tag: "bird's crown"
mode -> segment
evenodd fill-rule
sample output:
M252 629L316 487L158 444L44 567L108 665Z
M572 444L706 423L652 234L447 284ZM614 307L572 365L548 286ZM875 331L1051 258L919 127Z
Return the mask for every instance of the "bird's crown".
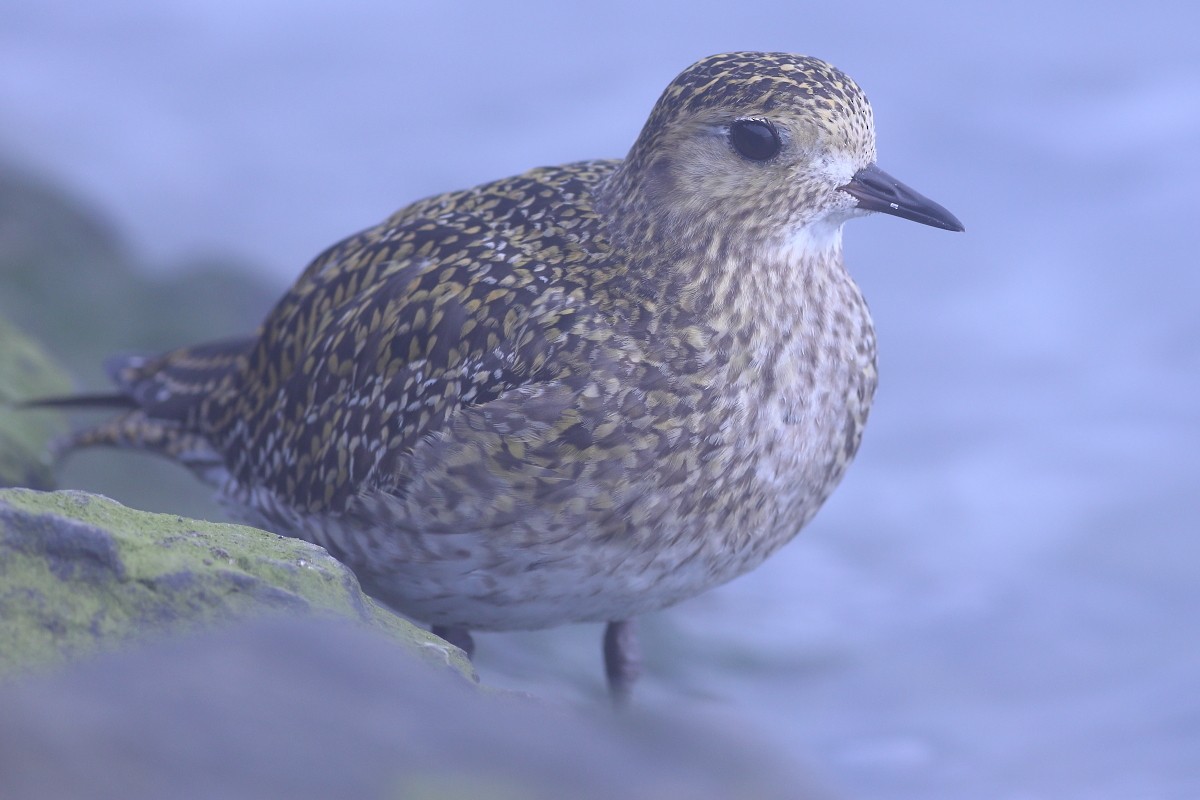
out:
M713 112L752 117L778 116L803 120L822 129L822 133L847 149L874 150L874 132L871 108L863 92L853 80L835 67L817 58L787 53L735 52L710 56L697 62L678 75L661 95L639 139L656 139L663 130L680 121Z

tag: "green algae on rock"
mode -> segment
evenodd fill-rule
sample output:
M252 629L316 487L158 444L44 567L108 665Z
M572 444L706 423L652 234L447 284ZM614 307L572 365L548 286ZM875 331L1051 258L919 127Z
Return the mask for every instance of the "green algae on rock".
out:
M150 636L175 633L261 614L286 613L347 618L388 635L434 663L448 665L474 680L474 673L461 652L396 615L362 593L354 574L316 545L243 526L205 522L129 509L107 498L76 492L47 493L21 489L4 489L0 491L0 675L68 661Z
M50 489L54 485L51 459L47 445L51 438L66 431L63 415L51 410L19 411L11 407L12 403L41 396L65 394L71 390L70 380L34 341L0 318L0 487L21 486L39 489Z

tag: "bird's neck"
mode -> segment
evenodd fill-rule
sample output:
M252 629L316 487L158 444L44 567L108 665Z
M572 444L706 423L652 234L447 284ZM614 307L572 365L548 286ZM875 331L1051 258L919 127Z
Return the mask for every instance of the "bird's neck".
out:
M676 235L642 238L635 243L614 241L625 253L629 270L625 277L629 290L668 317L679 315L704 322L718 330L750 330L797 325L800 320L821 313L829 303L858 305L862 298L844 266L840 225L802 227L789 237L757 237L750 233L715 226L680 232Z
M731 249L731 256L707 260L703 267L706 277L690 285L695 297L701 298L708 325L732 337L743 357L767 364L794 347L805 349L846 333L830 323L832 315L847 314L854 318L853 327L858 328L867 315L859 291L846 271L842 256L840 228L826 229L802 229L787 241Z
M654 165L637 167L632 158L620 164L596 192L595 207L605 225L610 242L628 268L626 279L638 295L665 310L673 306L718 324L736 327L742 318L769 316L784 319L802 313L804 306L821 302L824 294L844 292L846 285L857 292L844 268L841 229L844 218L821 218L784 232L767 221L746 217L718 204L707 206L702 202L679 203L667 179L655 175Z

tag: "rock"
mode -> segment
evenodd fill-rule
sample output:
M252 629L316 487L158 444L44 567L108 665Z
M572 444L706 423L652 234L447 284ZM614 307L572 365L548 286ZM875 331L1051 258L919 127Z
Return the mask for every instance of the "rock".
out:
M24 411L11 407L16 402L41 396L60 395L70 392L71 384L65 373L53 363L40 347L0 318L0 487L22 486L47 490L54 485L48 443L51 438L66 431L65 422L61 414L49 410Z
M80 493L7 489L0 491L0 792L5 800L77 797L147 800L154 798L527 798L796 798L817 796L779 756L740 729L702 720L685 707L671 720L640 713L615 715L602 705L585 714L507 694L479 691L462 653L363 596L352 574L317 546L253 529L130 510L106 498Z
M103 209L95 208L69 190L12 166L0 155L0 313L45 344L90 391L109 385L100 365L113 353L154 353L185 344L251 333L284 290L277 280L264 280L262 268L231 256L201 253L180 262L147 261Z
M148 260L102 208L94 208L76 193L27 171L0 152L0 315L55 355L84 393L103 393L113 388L101 365L113 354L154 354L182 345L252 333L285 288L275 279L265 278L261 267L227 254L197 252L183 260ZM133 452L97 451L72 456L59 466L57 485L83 489L113 497L134 508L171 512L204 519L226 519L208 491L188 471ZM27 425L28 412L0 423ZM36 485L24 478L6 482L12 485ZM0 392L7 383L0 372ZM48 478L44 465L38 479ZM34 488L54 488L44 482ZM6 484L0 466L0 485Z
M130 800L225 798L410 798L414 800L606 798L782 798L829 797L805 784L781 755L726 719L700 719L683 707L667 720L644 714L616 715L599 706L587 713L477 691L445 670L438 674L378 635L334 621L276 617L168 641L78 664L59 674L0 684L0 797L10 800L79 797Z
M473 679L473 671L462 652L397 616L363 594L353 573L316 545L243 526L205 522L132 510L106 498L77 492L46 493L17 489L0 490L0 675L76 659L151 636L174 633L261 614L303 614L346 618L382 633L434 663L446 665Z

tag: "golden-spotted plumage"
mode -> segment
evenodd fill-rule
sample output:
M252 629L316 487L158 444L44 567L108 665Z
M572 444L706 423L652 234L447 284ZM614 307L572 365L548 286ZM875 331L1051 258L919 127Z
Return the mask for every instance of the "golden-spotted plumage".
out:
M320 254L251 338L117 364L113 375L133 409L116 421L79 435L75 443L132 445L177 458L220 486L225 498L255 523L320 543L352 566L368 590L403 612L447 630L531 628L584 620L619 621L675 602L750 569L800 530L835 486L858 446L876 382L874 335L869 314L841 259L841 222L875 209L956 230L954 217L874 168L874 126L866 99L851 79L819 60L785 54L737 53L707 58L682 73L664 92L627 159L551 167L418 202ZM620 636L611 636L610 677L618 694L629 681Z

